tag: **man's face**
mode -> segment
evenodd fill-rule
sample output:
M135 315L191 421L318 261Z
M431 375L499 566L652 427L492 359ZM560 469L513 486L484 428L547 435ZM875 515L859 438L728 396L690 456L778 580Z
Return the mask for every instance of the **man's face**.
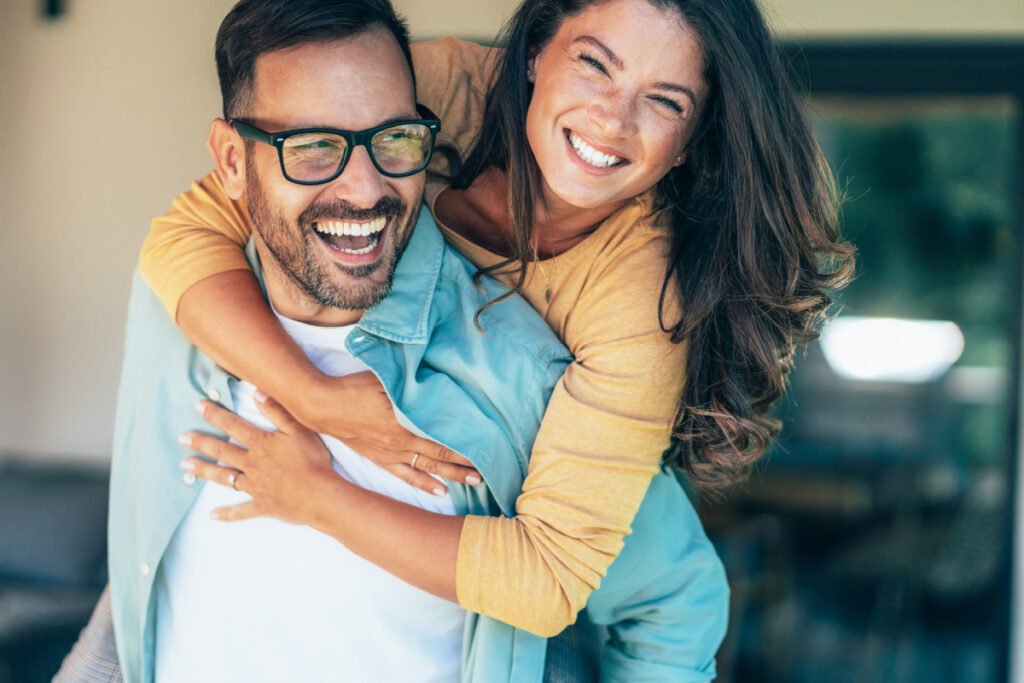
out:
M359 311L378 303L389 291L395 265L418 215L425 174L393 179L379 174L364 146L354 148L340 177L324 185L302 186L284 179L274 146L249 141L246 154L246 196L254 228L265 249L262 254L269 276L275 268L292 281L312 304ZM312 43L264 54L256 62L253 111L244 117L254 125L270 132L301 128L322 127L359 131L393 120L418 118L408 66L394 37L384 29L374 29L352 37L328 43Z

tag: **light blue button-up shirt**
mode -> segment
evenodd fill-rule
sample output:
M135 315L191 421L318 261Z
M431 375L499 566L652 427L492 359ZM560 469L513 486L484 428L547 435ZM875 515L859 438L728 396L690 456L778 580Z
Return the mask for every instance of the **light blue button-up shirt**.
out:
M484 478L483 486L448 485L457 509L467 514L514 515L514 505L526 475L530 453L552 389L572 358L544 321L525 301L517 297L487 309L481 317L482 334L473 323L477 309L503 291L501 284L485 279L482 292L473 283L474 266L445 243L428 211L424 210L397 266L390 295L363 315L346 343L347 350L377 374L405 426L468 457ZM152 291L136 276L130 302L114 439L111 488L109 558L114 621L119 656L126 683L152 683L155 640L155 577L172 536L203 485L179 470L183 453L176 439L184 431L210 429L192 407L203 396L232 408L230 384L236 380L198 351L169 319ZM608 627L610 639L603 649L602 680L694 682L713 679L715 653L726 629L728 591L722 567L681 487L671 473L656 475L620 554L586 606L590 621ZM463 681L541 683L547 639L473 613L467 619L463 657ZM249 259L259 277L260 271L250 244ZM267 615L285 621L288 615Z

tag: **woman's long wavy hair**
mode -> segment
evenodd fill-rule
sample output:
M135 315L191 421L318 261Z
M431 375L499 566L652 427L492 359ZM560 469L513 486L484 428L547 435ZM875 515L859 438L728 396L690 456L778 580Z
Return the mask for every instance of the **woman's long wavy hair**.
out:
M781 428L770 412L785 390L797 344L815 339L831 302L830 292L846 284L852 276L854 248L840 238L836 186L755 0L635 0L678 13L697 36L704 56L704 78L709 90L701 117L690 141L686 163L670 171L654 188L657 210L666 212L671 228L671 249L661 300L662 325L675 343L689 342L685 389L678 406L671 442L663 461L684 471L698 488L712 493L744 478ZM564 19L601 0L525 0L504 29L502 45L505 51L489 93L481 133L454 179L454 187L464 188L491 166L506 172L510 187L510 260L488 271L512 265L516 271L515 290L523 288L526 263L534 257L531 238L534 209L542 197L540 172L526 139L525 122L533 88L526 77L526 62L550 41ZM680 320L664 321L665 297L674 295L677 288L683 311Z

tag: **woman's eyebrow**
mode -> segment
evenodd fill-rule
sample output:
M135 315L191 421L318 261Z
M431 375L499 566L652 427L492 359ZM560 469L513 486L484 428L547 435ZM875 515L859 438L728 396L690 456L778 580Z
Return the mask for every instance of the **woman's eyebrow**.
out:
M583 42L588 43L602 51L607 59L617 68L621 70L625 68L623 63L619 57L607 46L602 42L593 36L586 35L575 38L572 43Z
M660 89L678 92L687 96L691 101L693 106L697 107L697 99L693 91L689 88L680 84L669 82L656 82L653 87Z
M602 52L608 61L620 70L625 70L625 65L622 61L610 48L597 38L589 35L576 37L571 43L583 42L593 46ZM654 88L673 91L680 93L688 97L691 101L693 106L697 107L697 99L693 90L683 85L673 82L661 81L654 84Z

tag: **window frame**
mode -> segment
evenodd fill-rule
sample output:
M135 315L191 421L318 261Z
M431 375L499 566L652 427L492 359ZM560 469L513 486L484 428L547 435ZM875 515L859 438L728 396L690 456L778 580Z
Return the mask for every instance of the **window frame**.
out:
M983 40L929 40L913 39L874 41L840 40L807 40L783 42L780 48L798 87L806 95L856 97L869 99L955 96L968 97L1002 96L1014 99L1016 108L1016 142L1011 219L1017 235L1013 269L1015 314L1011 334L1014 350L1010 390L1012 406L1008 437L1007 472L1012 492L1008 507L1009 522L1005 548L1012 548L1012 556L1005 559L1000 603L1007 607L1000 616L1004 624L1001 654L1002 680L1024 683L1024 482L1019 474L1024 470L1024 419L1021 398L1024 393L1024 262L1024 40L996 38Z

